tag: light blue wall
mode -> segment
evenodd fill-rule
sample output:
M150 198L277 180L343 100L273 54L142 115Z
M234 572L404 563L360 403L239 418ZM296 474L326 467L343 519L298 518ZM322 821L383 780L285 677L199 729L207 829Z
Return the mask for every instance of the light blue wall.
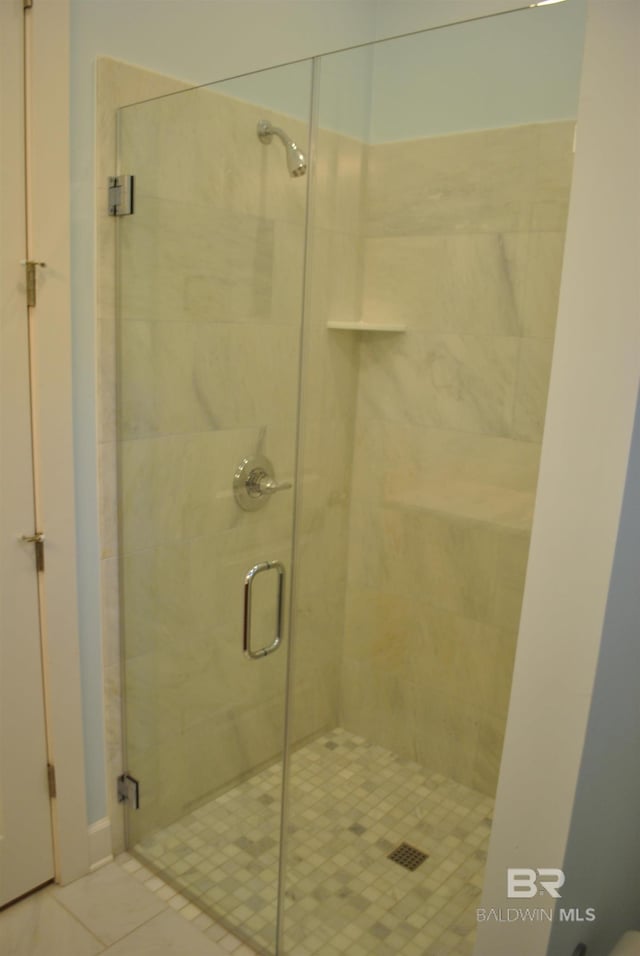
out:
M320 125L374 143L387 142L529 123L571 119L576 117L586 14L586 0L573 0L532 10L528 8L382 42L325 56L321 66ZM234 95L303 118L309 114L305 95L287 85L286 77L276 70L270 73L244 77L224 86Z
M372 78L373 48L369 45L351 50L347 53L330 56L323 59L320 68L320 126L366 140L369 133ZM212 88L240 99L304 120L308 120L311 106L307 84L293 84L288 70L274 69L235 78L215 84Z
M564 3L510 13L377 45L374 52L370 141L377 143L528 123L568 119L576 117L586 14L586 0L570 0Z

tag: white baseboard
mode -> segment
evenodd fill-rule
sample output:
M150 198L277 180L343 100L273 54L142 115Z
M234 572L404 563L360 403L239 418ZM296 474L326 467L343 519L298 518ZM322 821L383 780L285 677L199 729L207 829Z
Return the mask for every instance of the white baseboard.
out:
M97 869L113 860L110 819L105 817L90 825L88 829L89 858L90 870L92 871Z

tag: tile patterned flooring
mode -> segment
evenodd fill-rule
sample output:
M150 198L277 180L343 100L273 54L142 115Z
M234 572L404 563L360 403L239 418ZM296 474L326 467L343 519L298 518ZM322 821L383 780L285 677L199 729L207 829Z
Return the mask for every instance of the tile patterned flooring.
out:
M292 758L290 818L285 899L285 952L291 956L376 956L470 956L475 934L475 909L479 902L491 821L492 799L424 769L339 728L298 750ZM196 900L212 918L222 918L241 929L261 952L273 951L279 820L277 810L281 784L279 765L262 771L139 844L134 851L189 899ZM390 851L405 841L429 855L417 870L410 872L387 858Z
M65 887L49 886L0 912L0 955L5 956L141 956L254 956L253 951L157 878L137 861L125 853L118 860Z
M285 935L287 956L471 956L475 931L475 909L480 895L492 805L490 799L338 729L299 750L292 759L292 815L288 846L289 871L285 896ZM129 854L66 887L49 886L0 913L0 955L13 956L256 956L256 951L216 921L213 914L225 912L260 949L273 933L279 767L265 770L157 834L138 849L154 868L165 866L169 884ZM428 859L412 873L388 859L388 853L403 841L428 853ZM203 910L188 899L198 893Z

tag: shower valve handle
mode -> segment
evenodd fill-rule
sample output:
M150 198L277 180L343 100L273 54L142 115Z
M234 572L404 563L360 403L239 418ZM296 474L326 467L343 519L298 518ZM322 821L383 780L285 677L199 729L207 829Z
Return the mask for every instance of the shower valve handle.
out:
M259 454L252 457L242 459L235 472L233 486L237 504L244 510L252 511L263 507L272 496L277 492L292 488L292 483L288 481L278 481L274 476L274 470L272 464L265 456Z
M287 481L279 482L267 474L263 473L255 480L252 473L248 482L250 489L255 489L255 493L262 495L271 495L279 491L292 488L292 483Z

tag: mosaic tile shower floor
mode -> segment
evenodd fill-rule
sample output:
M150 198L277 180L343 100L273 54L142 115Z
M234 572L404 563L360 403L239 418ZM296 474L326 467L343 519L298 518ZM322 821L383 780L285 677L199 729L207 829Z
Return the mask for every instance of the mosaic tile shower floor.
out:
M391 956L471 956L475 932L475 908L479 904L493 805L492 799L410 762L339 728L298 750L291 760L291 812L285 904L285 943L287 956ZM276 765L261 772L140 843L134 852L203 908L246 936L251 945L273 951L279 825L280 767ZM387 857L403 841L425 852L429 858L412 872Z

